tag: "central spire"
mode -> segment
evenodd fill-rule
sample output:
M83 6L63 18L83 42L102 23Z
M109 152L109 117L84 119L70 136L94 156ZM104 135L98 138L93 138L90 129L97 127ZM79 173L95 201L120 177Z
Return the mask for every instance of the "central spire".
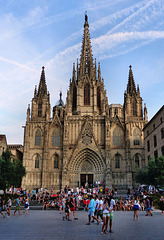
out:
M83 75L88 74L89 76L93 75L94 71L93 70L93 57L92 53L90 37L89 30L88 17L86 12L85 14L85 16L84 31L82 45L80 61L80 75Z
M129 69L129 75L127 87L127 93L131 95L134 93L136 94L137 92L136 93L136 88L135 84L132 70L132 66L130 64Z

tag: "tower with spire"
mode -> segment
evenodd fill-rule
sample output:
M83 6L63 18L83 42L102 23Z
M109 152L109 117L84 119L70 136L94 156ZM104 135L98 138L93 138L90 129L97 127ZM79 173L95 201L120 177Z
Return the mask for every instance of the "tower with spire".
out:
M93 58L89 28L88 17L85 13L84 29L80 57L76 64L73 64L72 76L66 98L65 105L62 99L62 92L60 91L58 100L53 109L51 115L50 96L47 87L44 66L42 69L39 86L35 86L34 95L32 99L32 107L28 106L26 123L24 137L24 149L23 162L26 168L27 176L23 179L22 188L27 189L39 188L51 190L52 186L56 192L67 185L74 188L84 186L91 187L96 186L101 182L104 187L112 188L112 186L122 189L126 189L133 186L133 177L138 169L145 166L144 150L142 129L147 122L147 109L145 104L143 109L139 86L136 88L131 65L129 67L129 73L127 87L124 96L124 104L108 104L107 96L101 71L100 63L97 64Z

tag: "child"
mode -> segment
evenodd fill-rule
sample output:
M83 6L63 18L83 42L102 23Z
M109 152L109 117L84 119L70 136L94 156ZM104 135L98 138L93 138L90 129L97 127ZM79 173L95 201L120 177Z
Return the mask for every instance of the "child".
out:
M25 215L28 215L29 205L28 199L25 199L25 210L22 212L27 214Z

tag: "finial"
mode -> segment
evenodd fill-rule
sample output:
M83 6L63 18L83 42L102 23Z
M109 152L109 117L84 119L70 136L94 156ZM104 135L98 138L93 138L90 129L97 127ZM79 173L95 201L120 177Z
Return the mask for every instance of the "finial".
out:
M61 101L62 99L62 91L60 89L60 95L59 93L60 99Z
M129 67L131 71L132 66L130 65Z
M85 10L85 22L88 22L87 10L86 12Z
M43 72L45 67L43 66L42 66L42 67Z

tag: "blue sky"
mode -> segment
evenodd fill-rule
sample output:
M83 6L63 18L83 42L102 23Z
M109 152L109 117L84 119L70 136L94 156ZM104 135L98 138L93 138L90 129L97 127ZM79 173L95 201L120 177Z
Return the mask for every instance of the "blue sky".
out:
M118 103L123 104L124 92L126 89L128 79L129 65L132 65L135 83L139 84L142 100L147 105L149 121L164 103L164 0L79 0L1 0L0 1L0 97L0 134L6 134L8 143L11 144L23 144L23 126L25 125L27 108L31 101L33 96L35 85L39 84L40 77L42 66L45 66L46 80L51 99L51 109L55 105L59 98L59 90L63 91L63 100L65 101L70 79L72 75L72 67L77 58L80 58L81 45L83 33L84 15L86 10L88 15L93 56L100 63L101 69L101 74L104 79L105 88L107 91L108 103Z

